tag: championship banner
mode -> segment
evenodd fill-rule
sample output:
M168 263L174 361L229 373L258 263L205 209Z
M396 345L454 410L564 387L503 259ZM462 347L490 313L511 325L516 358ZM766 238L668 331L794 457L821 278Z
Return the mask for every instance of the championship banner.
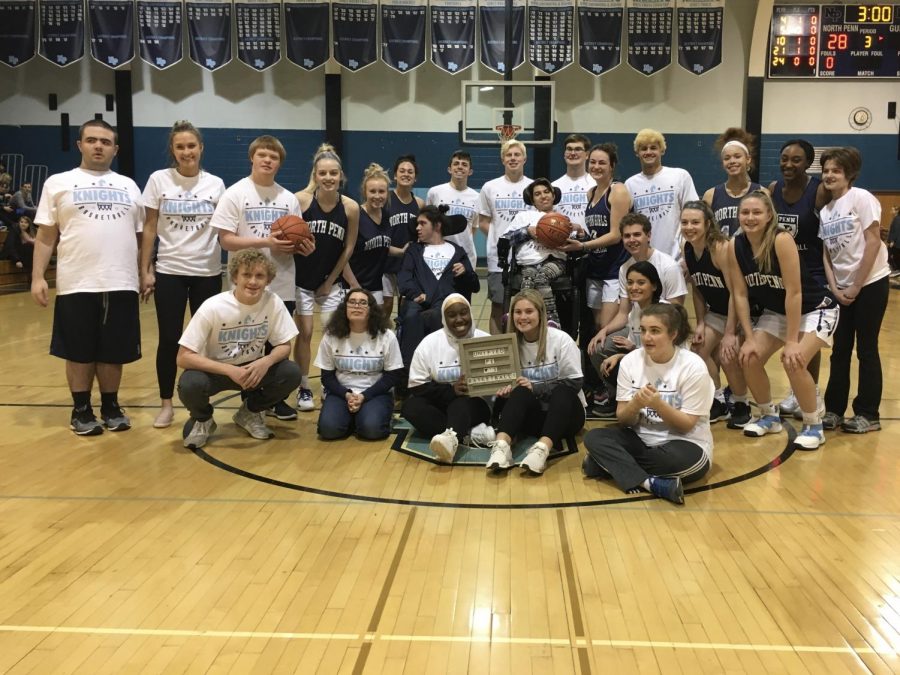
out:
M191 60L205 69L213 71L232 61L232 24L231 20L232 8L230 0L186 0L186 11L188 22L188 32Z
M481 63L487 68L503 75L508 68L513 70L524 62L524 46L525 0L513 0L512 33L514 60L512 64L505 64L505 43L506 27L505 0L480 0L479 5L480 31L480 53Z
M280 0L236 0L235 5L238 57L241 62L257 71L263 71L275 65L281 58L281 9Z
M82 59L84 55L84 7L83 0L40 0L40 56L62 68Z
M425 0L381 0L381 60L388 66L402 73L408 72L423 64L425 60L425 43L426 9Z
M285 32L286 54L289 61L308 71L321 67L329 59L329 3L315 0L285 0Z
M604 74L621 64L622 34L625 0L578 0L579 65L585 70L597 76Z
M36 48L35 32L36 0L0 0L0 58L5 65L12 67L20 66L34 57Z
M529 17L529 60L538 69L550 75L572 64L573 57L574 15L574 0L531 0L528 7Z
M475 22L476 6L473 0L431 0L431 61L439 68L454 75L472 66L475 58Z
M696 75L700 75L720 65L722 58L724 0L679 0L677 10L678 40L678 61L680 66Z
M183 14L181 1L155 1L137 0L138 24L138 39L141 59L155 68L163 70L181 61L183 57L182 36L182 18Z
M132 0L88 0L88 14L91 36L90 40L91 52L93 59L111 68L116 68L134 59L134 5Z
M377 43L376 30L377 5L367 0L345 0L332 6L333 51L335 60L342 66L353 71L359 70L374 63L377 59L376 48Z
M674 0L629 0L627 18L628 42L628 62L631 67L645 75L649 76L663 69L671 64L671 50Z

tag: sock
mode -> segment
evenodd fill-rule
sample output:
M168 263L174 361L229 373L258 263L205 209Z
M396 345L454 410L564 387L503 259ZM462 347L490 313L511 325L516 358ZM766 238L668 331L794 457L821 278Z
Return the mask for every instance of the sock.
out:
M779 416L775 406L771 401L766 403L758 403L762 416Z
M646 479L642 482L640 487L641 487L648 492L652 491L651 490L651 486L653 481L653 477Z
M117 399L118 391L102 393L101 391L101 412L114 412L119 406Z
M91 391L85 391L83 392L70 392L73 400L74 408L79 411L91 409Z
M305 389L309 389L308 375L302 375L301 380L300 387Z
M810 413L803 412L803 422L804 426L819 425L821 424L821 420L816 412Z
M725 388L719 388L715 390L714 398L717 400L723 403L725 402L724 389Z
M733 393L731 397L733 403L748 403L748 396L746 393L743 395L737 395Z

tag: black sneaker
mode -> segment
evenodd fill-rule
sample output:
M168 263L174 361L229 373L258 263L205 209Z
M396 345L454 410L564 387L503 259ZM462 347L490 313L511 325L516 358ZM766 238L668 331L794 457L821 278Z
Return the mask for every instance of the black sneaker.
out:
M728 429L741 429L751 420L751 412L749 404L745 402L735 402L727 424Z
M297 420L297 412L284 401L280 401L266 411L266 415L275 417L280 420L286 421Z
M682 482L680 477L677 476L673 478L655 477L650 478L650 489L651 493L658 497L666 500L678 505L684 505L684 496Z
M131 429L131 422L121 407L116 406L106 411L101 411L101 417L103 422L110 431L117 432Z
M601 404L596 404L590 408L589 415L592 419L607 420L613 420L617 419L616 413L617 407L617 403L614 401L608 401Z
M90 407L81 410L73 409L70 423L70 427L77 435L88 436L99 435L103 433L104 429L102 423L98 421Z
M720 421L729 419L729 413L727 405L722 400L714 399L710 410L709 421L711 424Z

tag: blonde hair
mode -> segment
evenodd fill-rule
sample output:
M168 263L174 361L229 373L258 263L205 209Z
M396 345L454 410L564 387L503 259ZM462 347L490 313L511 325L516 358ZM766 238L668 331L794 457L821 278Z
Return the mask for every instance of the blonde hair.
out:
M500 150L500 156L502 161L506 154L511 148L518 147L521 151L524 158L527 158L527 149L523 142L516 139L511 139L502 143Z
M515 326L515 322L513 318L514 309L518 302L523 301L528 301L537 309L539 316L539 331L537 355L537 360L539 363L544 361L546 357L547 325L547 313L545 304L542 295L536 289L523 289L512 298L510 305L507 332L517 334L517 343L520 349L524 340L524 336Z
M344 174L341 160L334 147L328 143L324 143L319 146L313 157L312 166L308 185L302 190L311 194L315 192L316 185L315 178L316 168L319 161L326 160L332 160L337 162L341 172L341 186L343 187L347 179Z
M362 203L366 201L366 189L367 183L371 180L383 180L388 188L390 187L390 179L384 168L380 165L374 162L373 162L365 169L360 188L361 198Z
M259 249L243 249L234 253L231 257L228 263L228 272L230 280L234 282L238 273L241 268L248 268L252 270L256 267L262 265L265 269L270 283L276 276L276 268L274 262Z
M659 145L661 152L665 152L667 147L664 135L660 132L651 128L644 128L639 131L634 138L633 147L634 151L638 152L640 145L647 145L655 143Z
M765 227L762 240L758 252L753 256L761 273L771 273L773 266L774 248L776 236L782 229L778 227L777 213L772 200L768 192L764 190L754 190L740 199L739 210L747 199L757 199L763 202L770 214L770 218Z
M274 151L279 155L280 162L283 163L286 158L286 151L282 143L276 137L269 135L263 135L256 138L250 145L248 151L248 157L251 161L256 151L262 149Z

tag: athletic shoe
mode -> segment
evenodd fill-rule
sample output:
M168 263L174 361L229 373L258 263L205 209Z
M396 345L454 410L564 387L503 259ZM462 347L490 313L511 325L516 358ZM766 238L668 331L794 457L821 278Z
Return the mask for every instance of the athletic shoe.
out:
M590 410L589 414L593 419L608 420L615 420L616 418L617 402L607 400L607 402L600 404L595 404Z
M90 436L102 434L104 430L103 424L97 420L90 407L87 407L83 410L73 409L70 422L70 427L77 435L86 436Z
M297 408L301 411L306 412L314 410L315 407L312 390L300 386L297 396Z
M844 423L844 418L836 413L832 412L827 412L821 417L824 430L833 430Z
M490 457L485 468L495 471L511 468L513 459L511 447L506 441L496 439L492 445L492 449Z
M552 327L558 330L560 329L560 325L557 321L550 319L548 319L547 324L547 326Z
M253 412L248 409L245 401L233 416L234 423L241 427L252 437L259 440L266 440L274 436L274 433L266 426L263 412Z
M778 406L779 410L782 415L792 415L795 411L799 409L799 404L792 390L790 390L786 398L781 401Z
M794 440L794 444L801 450L815 450L825 443L825 438L822 424L804 425L801 431Z
M280 401L270 408L266 410L266 414L274 417L280 420L286 421L297 420L297 412L286 403L286 401Z
M217 425L212 417L202 422L191 417L183 428L183 444L185 448L198 449L204 446L207 442L211 434L216 430Z
M519 466L524 469L529 473L535 475L541 475L545 469L546 463L550 450L544 443L535 442L528 450L525 456Z
M101 417L106 427L111 431L115 432L129 430L131 427L130 419L126 415L121 407L116 406L110 410L108 414L101 411Z
M603 389L603 390L594 392L592 400L594 404L601 404L606 403L609 399L609 394L607 390Z
M754 437L761 437L767 434L778 433L782 431L782 425L780 419L777 415L764 415L752 420L743 427L744 435Z
M454 455L458 447L458 440L456 432L450 427L443 432L432 437L429 447L439 461L446 463L451 463Z
M851 418L844 420L841 426L842 431L849 433L862 434L873 431L877 431L881 429L880 420L870 420L861 415L856 415Z
M650 492L656 496L678 505L684 505L684 496L682 482L680 477L676 476L671 478L661 477L650 477Z
M751 410L749 404L745 402L735 402L728 421L727 426L730 429L743 429L751 420Z
M710 424L729 419L729 412L727 406L724 402L714 398L710 411L709 420Z
M469 439L469 447L484 448L489 448L496 440L496 433L494 428L484 423L480 423L470 430Z

